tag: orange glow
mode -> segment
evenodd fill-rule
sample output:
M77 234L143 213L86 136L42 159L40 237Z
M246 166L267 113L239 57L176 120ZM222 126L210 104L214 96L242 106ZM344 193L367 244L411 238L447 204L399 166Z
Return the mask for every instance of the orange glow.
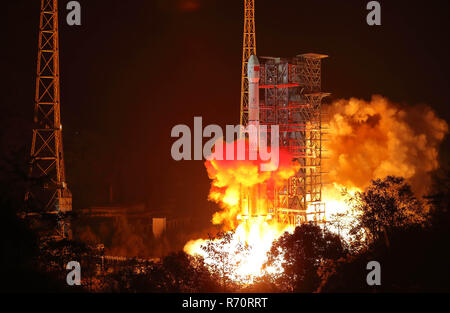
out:
M322 187L322 200L325 204L326 220L331 222L339 212L338 226L328 223L329 229L338 232L346 240L350 240L346 231L359 213L350 211L341 190L345 190L349 196L365 189L372 180L390 175L401 176L407 179L419 196L426 192L425 188L430 180L430 172L438 167L438 148L448 131L448 125L429 108L423 106L405 107L395 104L380 96L374 96L370 102L357 99L339 100L328 106L329 120L323 155L327 157L322 160L325 169L328 173L323 179L329 183ZM231 231L233 235L231 244L223 247L227 252L234 252L239 242L247 244L250 248L248 255L235 257L236 270L229 278L240 283L251 283L253 279L266 273L274 274L282 270L281 263L270 269L262 269L273 242L285 232L292 232L293 228L280 223L272 215L268 206L271 194L265 191L267 186L281 185L299 169L288 153L280 150L280 165L277 170L270 172L259 172L259 161L207 161L205 165L212 183L209 199L219 204L222 209L213 215L212 223L223 226L223 231ZM189 241L183 249L190 254L199 254L205 257L205 263L210 264L214 263L200 247L208 240L199 239Z
M249 249L249 253L245 255L237 255L235 259L236 271L230 274L230 278L241 283L251 282L254 278L263 274L262 267L266 260L266 255L271 247L273 241L280 237L285 231L293 231L288 226L278 223L276 219L272 219L267 203L268 197L264 190L265 186L282 185L286 179L295 174L299 166L292 162L292 156L284 151L280 151L279 165L278 169L270 172L259 170L260 160L251 161L247 160L210 160L205 162L209 177L212 181L209 200L217 202L222 209L213 215L212 224L221 225L225 231L233 231L232 243L224 248L229 252L235 252L239 243L247 245ZM204 257L207 264L213 262L201 248L202 244L207 243L205 239L190 240L185 246L184 250L190 254L199 254ZM224 145L224 151L232 145L238 146L238 142ZM270 272L275 269L265 269Z
M179 9L184 12L190 12L198 10L200 6L200 4L198 0L180 0L178 6L179 4Z
M381 96L373 96L370 101L353 98L347 100L342 99L332 103L328 109L329 117L327 141L325 147L325 171L329 173L324 178L330 183L323 187L323 200L326 205L326 216L329 221L333 218L333 214L340 213L339 224L343 229L339 232L345 239L349 239L345 231L359 212L353 212L348 208L341 191L345 189L350 196L362 191L375 179L384 178L389 175L404 177L419 197L426 194L431 178L430 173L439 167L438 156L439 146L448 131L448 126L446 122L438 117L431 108L424 106L403 106L396 104ZM336 230L334 225L329 228Z

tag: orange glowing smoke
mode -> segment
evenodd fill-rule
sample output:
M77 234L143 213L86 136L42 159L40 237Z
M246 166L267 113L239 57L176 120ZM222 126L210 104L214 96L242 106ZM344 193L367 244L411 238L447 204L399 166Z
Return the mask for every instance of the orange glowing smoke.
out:
M350 193L361 191L370 184L371 180L391 175L404 177L412 186L418 195L423 195L430 180L430 172L438 168L438 149L448 130L447 122L437 117L431 108L424 106L405 107L391 102L380 96L373 96L370 102L353 98L334 102L328 108L329 122L324 149L322 164L328 173L323 179L329 184L324 185L322 195L325 202L327 221L336 213L345 213L340 219L343 224L350 223L355 217L351 215L341 194L342 187ZM212 223L223 225L225 231L234 230L233 243L225 249L234 250L237 242L242 241L251 246L250 254L240 262L233 279L242 282L252 282L241 277L255 277L262 274L262 266L273 241L290 229L270 218L265 198L268 194L260 193L257 207L259 217L253 218L246 216L249 204L242 201L242 193L246 190L251 190L253 186L281 184L299 169L291 162L291 155L280 151L280 165L277 171L269 172L259 172L259 161L207 161L205 164L212 183L209 199L218 203L222 210L214 214ZM207 240L200 239L190 241L184 246L187 253L207 256L200 247ZM282 270L278 265L277 270Z
M184 12L192 12L198 10L200 6L200 4L198 0L179 0L178 3L179 10L183 11Z
M384 178L389 175L404 177L411 185L413 189L419 196L425 194L429 185L431 172L439 167L438 156L439 146L448 131L448 124L437 116L431 108L424 106L403 106L396 104L381 96L373 96L370 102L354 98L348 100L342 99L332 103L328 109L328 113L330 117L325 145L327 159L323 160L329 175L324 179L329 182L324 188L324 200L326 204L327 216L339 212L345 212L346 208L339 193L342 188L346 188L350 193L362 190L369 185L371 180L379 178Z
M277 169L273 171L260 171L260 165L265 162L258 159L253 161L249 160L248 153L246 153L245 160L237 160L237 150L239 145L239 141L224 144L224 156L228 148L232 148L235 153L234 160L212 160L205 162L209 178L212 180L212 184L209 196L209 200L219 203L223 210L215 213L212 220L213 224L223 224L226 230L235 229L237 220L248 211L248 203L241 201L241 194L255 186L264 184L269 187L282 185L287 179L295 174L298 169L298 165L292 162L292 156L284 150L280 149L279 156L279 165ZM258 211L258 215L268 215L267 201L264 194L259 194L260 198L257 207ZM249 152L247 140L245 143L246 152Z
M234 146L235 160L209 160L205 162L209 177L212 181L209 199L219 204L222 210L215 213L212 219L212 224L221 225L225 231L234 231L232 244L227 249L231 250L236 249L237 243L241 242L249 246L250 253L240 260L236 260L239 265L235 272L229 277L236 281L248 282L248 277L252 278L260 275L262 266L266 259L266 254L269 250L273 241L283 234L289 228L284 225L279 224L276 220L271 218L267 201L270 193L262 192L258 193L256 208L251 209L249 199L252 195L243 196L244 194L258 192L260 187L264 190L279 186L298 171L298 165L292 162L292 156L287 152L281 149L279 155L279 167L273 171L260 171L261 160L248 160L248 142L245 142L246 150L246 160L237 160L236 153L239 142L225 143L223 146L224 156L227 150ZM199 239L188 242L184 249L188 254L198 254L207 257L201 247L207 240ZM207 259L206 263L212 261Z

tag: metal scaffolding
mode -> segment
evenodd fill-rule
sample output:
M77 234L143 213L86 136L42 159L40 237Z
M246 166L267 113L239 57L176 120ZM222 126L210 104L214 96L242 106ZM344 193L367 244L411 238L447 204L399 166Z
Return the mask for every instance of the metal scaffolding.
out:
M71 211L72 207L72 198L65 179L62 137L62 127L60 115L60 85L59 62L58 15L57 0L41 0L40 22L39 33L37 67L36 87L34 111L34 126L33 130L29 172L30 185L25 196L26 206L26 214L30 215L44 213L58 214ZM63 226L61 231L65 232Z
M249 84L247 74L247 69L248 61L251 55L256 55L256 47L255 24L255 9L254 0L244 0L244 20L243 43L242 65L241 86L240 116L240 125L246 126L248 122L248 90Z
M322 180L321 176L322 142L322 124L321 101L329 94L321 92L321 61L327 55L309 53L298 55L293 58L260 57L260 124L265 125L278 125L280 134L279 145L291 153L300 166L299 171L289 179L283 187L274 189L273 203L269 205L269 211L281 224L298 225L307 221L325 222L325 208L322 202Z

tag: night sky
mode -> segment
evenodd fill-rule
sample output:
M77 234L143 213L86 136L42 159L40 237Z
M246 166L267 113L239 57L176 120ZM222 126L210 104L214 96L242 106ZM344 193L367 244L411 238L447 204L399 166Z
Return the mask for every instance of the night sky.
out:
M81 0L82 26L67 26L65 7L68 1L60 1L60 47L61 103L66 169L75 209L103 203L108 199L108 186L112 183L117 201L123 203L147 202L153 209L172 208L181 213L203 214L208 206L207 199L209 181L202 161L172 161L170 153L171 144L176 140L170 137L171 128L178 124L193 125L193 116L203 116L203 124L237 124L239 120L240 78L242 49L243 7L241 0L129 0ZM412 105L425 103L435 109L440 117L450 122L448 92L450 67L448 38L450 5L448 1L428 1L415 4L411 1L380 1L382 9L382 26L367 26L366 21L366 1L270 0L256 0L257 54L269 56L292 56L300 53L313 52L330 55L323 63L323 90L332 93L331 100L351 96L369 99L372 94L380 94L396 102ZM31 142L40 1L15 0L2 3L6 10L1 19L1 91L0 138L2 158L14 158L18 162L25 161Z

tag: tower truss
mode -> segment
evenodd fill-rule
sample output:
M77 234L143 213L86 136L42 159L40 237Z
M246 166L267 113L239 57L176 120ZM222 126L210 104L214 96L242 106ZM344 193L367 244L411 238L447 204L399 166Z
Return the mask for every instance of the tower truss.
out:
M39 27L37 69L34 111L34 121L29 171L30 184L25 197L27 214L38 213L64 213L72 210L72 198L66 182L63 153L62 128L60 113L60 84L59 61L58 13L57 0L41 0L40 21Z
M255 25L255 0L244 0L244 19L243 42L242 67L241 84L240 116L240 125L246 126L248 122L248 88L249 86L247 74L247 67L248 61L251 55L256 55L256 48Z
M260 100L260 123L267 125L279 125L279 146L289 151L300 166L298 172L286 182L284 186L273 191L274 195L271 212L282 224L297 225L308 221L325 222L325 209L322 199L322 144L323 138L321 101L329 94L321 92L321 60L327 56L319 54L309 53L299 55L290 59L270 57L260 57L260 87L261 93Z

